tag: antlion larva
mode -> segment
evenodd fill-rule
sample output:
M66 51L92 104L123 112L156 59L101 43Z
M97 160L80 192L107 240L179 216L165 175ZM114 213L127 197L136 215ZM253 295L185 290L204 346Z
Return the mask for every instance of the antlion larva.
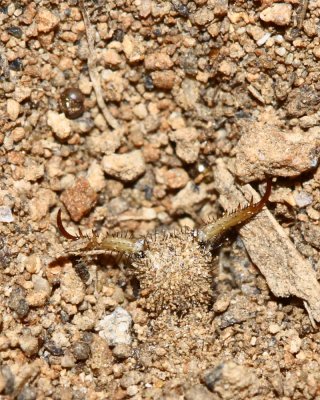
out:
M89 237L83 235L79 229L79 235L72 235L64 227L61 220L61 209L57 215L57 224L61 234L75 243L67 254L74 255L95 255L113 252L117 252L127 255L130 260L130 266L127 273L136 277L140 284L140 303L153 317L165 311L182 315L200 308L209 307L212 301L212 286L214 275L212 264L214 250L228 231L245 223L260 212L268 200L271 192L271 181L268 180L265 193L259 202L254 203L252 200L246 207L240 207L232 213L227 213L217 220L206 224L196 229L183 229L176 231L156 232L140 238L129 238L109 235L99 236L93 234Z

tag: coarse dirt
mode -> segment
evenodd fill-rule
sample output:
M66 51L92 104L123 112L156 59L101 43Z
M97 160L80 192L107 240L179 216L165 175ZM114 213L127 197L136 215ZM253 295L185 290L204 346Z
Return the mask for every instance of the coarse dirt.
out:
M70 0L0 1L0 388L0 399L36 400L155 399L178 400L255 399L320 399L320 293L318 281L320 277L320 127L320 0L242 0L110 0L84 1ZM105 235L110 232L144 237L158 229L174 231L198 226L238 204L235 191L248 183L263 194L263 181L273 177L272 195L268 204L273 228L235 231L217 252L211 267L214 274L213 299L209 307L180 316L167 311L160 318L150 313L138 283L128 272L130 260L112 254L98 257L67 257L73 242L62 237L57 228L57 212L61 207L64 225L71 234L94 231ZM196 280L190 279L189 294ZM170 244L174 248L179 233Z

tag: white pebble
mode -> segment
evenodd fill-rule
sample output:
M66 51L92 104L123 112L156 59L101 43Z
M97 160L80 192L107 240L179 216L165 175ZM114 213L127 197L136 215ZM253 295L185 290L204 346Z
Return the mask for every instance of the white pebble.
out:
M266 32L258 41L257 39L257 45L260 46L264 45L267 41L270 38L271 34L270 32Z
M14 221L14 219L10 208L6 206L0 206L0 222L4 222L9 223Z
M114 312L106 316L100 320L96 328L99 332L99 336L106 340L108 344L114 346L120 344L131 344L132 339L130 329L131 329L132 319L130 314L126 310L121 307L117 307Z
M276 54L277 54L282 57L286 55L287 51L284 47L280 47L275 50Z

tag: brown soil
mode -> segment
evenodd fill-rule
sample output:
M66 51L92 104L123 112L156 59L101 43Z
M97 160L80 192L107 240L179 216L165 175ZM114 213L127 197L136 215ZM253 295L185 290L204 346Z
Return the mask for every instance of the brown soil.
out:
M22 0L14 2L3 0L0 5L0 273L0 399L32 400L37 399L187 399L320 399L320 337L317 324L320 320L319 252L320 248L320 143L319 0L250 1L204 0L122 0L94 1ZM63 222L70 234L95 231L105 237L108 232L144 237L160 229L159 249L149 250L154 258L169 257L183 240L183 227L194 228L257 195L248 182L262 194L266 178L274 181L268 209L231 236L216 253L210 269L205 254L206 274L214 273L213 287L207 288L207 276L185 275L180 282L163 279L161 290L171 296L172 308L160 310L157 294L138 289L147 268L135 274L129 258L113 254L90 257L83 251L81 257L67 256L77 243L62 237L57 228L57 211L62 208ZM182 307L182 315L174 309L184 295L191 302L200 284L199 303L192 308ZM196 271L198 253L189 253L186 264Z

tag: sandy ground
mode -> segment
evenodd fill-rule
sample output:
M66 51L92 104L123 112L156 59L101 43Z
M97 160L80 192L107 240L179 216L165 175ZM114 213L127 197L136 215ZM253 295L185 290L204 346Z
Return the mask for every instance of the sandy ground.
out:
M0 4L0 329L0 399L36 400L151 399L213 400L218 399L320 399L320 288L319 284L320 216L320 139L319 0L253 1L201 0L188 1L124 0L94 1L22 0L15 2L3 0ZM185 232L220 217L224 210L231 210L264 192L264 182L271 177L273 186L268 208L247 225L232 233L213 254L203 255L203 249L182 251L189 244ZM73 235L84 233L149 239L149 256L155 260L142 266L143 261L115 253L89 257L87 251L69 254L81 242L64 239L57 228L57 211L61 208L64 227ZM149 273L161 260L167 268L159 284ZM178 252L184 259L180 266L175 258Z

